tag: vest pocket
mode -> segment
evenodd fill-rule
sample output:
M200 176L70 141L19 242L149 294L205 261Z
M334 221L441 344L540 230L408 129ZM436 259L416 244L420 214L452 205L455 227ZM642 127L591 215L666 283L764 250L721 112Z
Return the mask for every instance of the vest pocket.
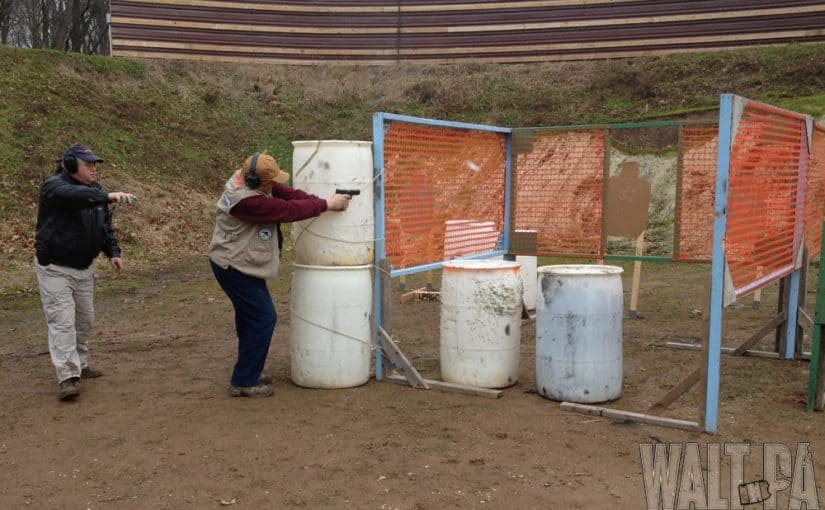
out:
M269 227L261 227L253 237L251 238L247 247L245 258L248 262L257 266L263 265L271 261L274 257L275 245L277 235L273 229Z

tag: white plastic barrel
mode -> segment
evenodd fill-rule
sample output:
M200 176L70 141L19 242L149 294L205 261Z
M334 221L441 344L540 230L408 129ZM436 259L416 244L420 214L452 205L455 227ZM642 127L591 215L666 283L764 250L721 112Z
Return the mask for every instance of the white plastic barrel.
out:
M294 269L290 304L291 320L290 343L291 378L296 385L313 388L343 388L361 385L368 381L370 372L372 292L371 265L353 266L313 266L293 264Z
M293 141L293 166L292 181L294 187L325 199L330 197L337 189L358 190L360 194L353 196L347 210L343 212L325 212L319 217L292 223L292 234L294 249L294 261L300 264L330 266L352 266L372 263L374 256L373 248L374 224L372 143L365 141L317 140L315 141Z
M514 384L518 377L521 329L522 285L519 277L520 267L516 261L486 260L458 260L444 262L442 275L440 341L440 356L441 376L444 381L480 387L499 388Z
M524 287L523 294L523 298L525 305L528 310L535 310L537 299L537 256L518 255L515 260L521 265L521 277Z
M553 265L538 267L538 294L536 316L536 380L538 393L553 400L587 403L605 402L621 396L622 374L622 327L623 305L621 267L600 265Z

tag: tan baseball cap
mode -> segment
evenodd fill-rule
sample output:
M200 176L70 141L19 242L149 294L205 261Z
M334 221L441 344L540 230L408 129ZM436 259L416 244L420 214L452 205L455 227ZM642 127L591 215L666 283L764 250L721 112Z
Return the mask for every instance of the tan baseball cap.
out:
M282 184L286 183L290 177L288 173L281 170L278 164L272 156L268 154L260 154L255 165L255 172L261 180L261 184L266 184L273 181ZM249 172L254 155L248 157L243 164L243 176L246 176Z

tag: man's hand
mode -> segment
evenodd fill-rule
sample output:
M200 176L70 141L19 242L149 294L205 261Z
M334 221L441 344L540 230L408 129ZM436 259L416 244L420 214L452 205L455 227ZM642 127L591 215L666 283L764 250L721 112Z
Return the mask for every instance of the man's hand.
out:
M327 210L334 211L342 211L346 210L352 197L347 194L334 194L331 198L327 199Z
M122 192L109 192L108 195L109 202L130 203L128 204L136 203L136 198L133 194Z
M109 262L112 267L119 273L123 268L123 262L121 258L119 257L114 257L109 259Z

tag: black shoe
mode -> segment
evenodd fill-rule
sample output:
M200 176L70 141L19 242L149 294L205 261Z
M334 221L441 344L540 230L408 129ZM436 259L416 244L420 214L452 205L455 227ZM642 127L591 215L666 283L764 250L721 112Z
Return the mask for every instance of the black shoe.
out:
M103 372L87 366L81 370L81 378L84 379L95 378L103 376Z
M67 401L75 399L79 394L79 389L77 385L77 378L70 378L59 383L58 399L61 401Z
M229 386L229 392L232 397L247 397L251 398L268 397L273 395L273 390L271 386L267 385L260 385L249 387Z

